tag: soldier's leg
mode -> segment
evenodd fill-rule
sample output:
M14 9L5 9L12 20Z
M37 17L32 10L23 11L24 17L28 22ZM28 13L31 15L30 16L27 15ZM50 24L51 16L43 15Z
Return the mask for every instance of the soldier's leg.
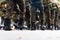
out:
M10 27L11 22L9 18L6 18L4 24L4 29L7 30L11 30L11 25Z
M27 29L30 30L30 13L29 9L26 9L25 18L27 26Z
M54 11L54 21L55 31L57 28L57 14L55 10Z
M31 25L31 29L34 29L32 30L36 29L35 22L36 20L35 19L36 11L36 7L32 7L31 10L32 8L32 14Z
M43 7L44 6L40 5L35 6L40 10L40 20L41 28L42 30L43 22Z
M36 29L40 30L38 29L40 29L39 24L39 14L41 13L37 12L36 15L35 19L36 18L35 26L36 24Z

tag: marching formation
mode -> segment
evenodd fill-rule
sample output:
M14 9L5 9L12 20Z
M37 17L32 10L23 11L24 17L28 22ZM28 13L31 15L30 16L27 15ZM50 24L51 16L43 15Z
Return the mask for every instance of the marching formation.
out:
M0 5L0 9L3 13L2 17L1 15L1 21L2 19L1 24L5 24L4 25L2 28L5 30L11 30L14 26L14 29L18 29L23 30L23 29L30 30L54 30L52 29L56 30L59 30L60 29L59 24L59 18L60 20L59 12L59 8L57 4L56 3L52 3L48 0L45 4L43 1L44 0L27 0L29 1L21 0L5 0L7 1L3 1Z

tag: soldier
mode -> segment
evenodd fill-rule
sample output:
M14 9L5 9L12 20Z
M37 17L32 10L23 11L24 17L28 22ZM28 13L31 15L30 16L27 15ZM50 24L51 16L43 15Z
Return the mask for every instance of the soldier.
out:
M18 23L20 28L21 24L22 26L25 20L25 0L11 0L11 1L13 4L13 10L16 11L17 15L18 13L18 16L21 15L19 19L19 22ZM21 29L22 31L23 26ZM18 18L19 17L17 17L17 18Z
M26 12L25 16L27 24L27 28L29 31L30 27L30 6L31 6L28 0L26 3Z
M55 30L57 30L58 26L58 13L59 9L57 4L55 4L56 9L55 12L55 17L54 22Z
M46 21L47 29L50 29L50 11L49 13L50 9L48 4L45 4L44 9L45 14L46 18L45 17Z
M40 17L40 19L39 17L41 26L40 28L42 28L43 22L43 8L42 4L43 6L42 0L29 0L31 1L32 9L32 16L35 17L36 13L35 13L37 9L40 11L40 15L39 13ZM33 26L36 20L35 19L31 19L33 20L32 24ZM34 29L36 28L35 26Z
M4 20L4 25L3 29L6 30L11 30L10 25L11 24L10 15L9 11L7 7L8 7L7 4L10 4L5 1L1 3L2 8L1 6L1 8L4 13L4 17L2 17L3 22Z
M54 25L55 31L58 25L57 20L58 12L58 8L57 4L53 3L52 7L50 7L54 9L51 10L51 22L52 28ZM56 8L55 9L55 7L56 7Z
M11 30L10 26L12 25L10 25L11 23L10 17L8 12L4 12L6 13L4 17L4 28L2 29L7 30Z

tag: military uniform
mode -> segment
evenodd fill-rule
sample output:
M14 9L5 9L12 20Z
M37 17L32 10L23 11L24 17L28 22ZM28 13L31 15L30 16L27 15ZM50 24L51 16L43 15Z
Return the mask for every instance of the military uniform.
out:
M43 3L42 5L42 0L29 0L31 1L32 9L31 7L32 11L32 16L35 17L37 8L40 12L39 15L39 16L41 27L42 29L43 21L43 5L42 7ZM31 19L34 20L36 19Z

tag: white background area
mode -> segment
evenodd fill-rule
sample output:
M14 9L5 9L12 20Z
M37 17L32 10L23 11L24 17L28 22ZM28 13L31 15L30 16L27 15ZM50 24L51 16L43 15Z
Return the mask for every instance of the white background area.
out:
M40 30L34 31L26 31L28 30L24 31L26 30L19 31L21 30L17 30L7 31L1 30L0 33L0 40L60 40L60 31L59 30L57 31L51 30L53 31L45 31L47 30L43 31L38 31Z

